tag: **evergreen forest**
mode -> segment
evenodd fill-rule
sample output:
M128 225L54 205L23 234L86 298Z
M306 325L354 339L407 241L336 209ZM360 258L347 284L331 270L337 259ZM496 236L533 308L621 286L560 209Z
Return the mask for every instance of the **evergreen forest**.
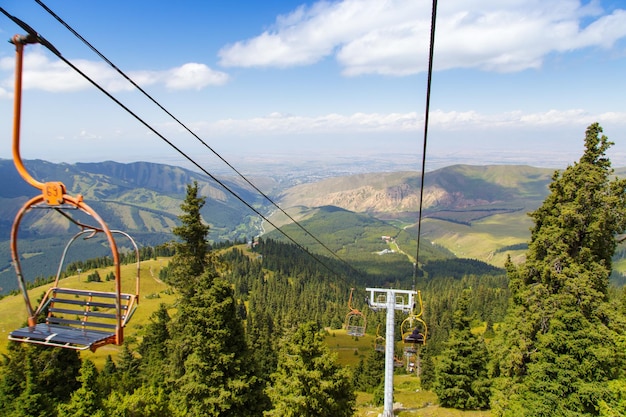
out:
M141 248L141 258L166 260L158 275L174 296L172 303L162 303L114 355L107 355L104 363L95 363L92 353L10 341L0 363L0 416L52 416L65 417L108 416L341 417L365 415L362 410L366 403L381 410L384 355L375 347L342 361L333 349L342 335L356 343L359 336L348 337L344 331L349 302L364 315L367 323L366 338L378 341L385 325L385 315L367 308L366 285L419 290L424 301L422 320L428 325L427 338L418 347L413 364L403 363L402 323L406 315L396 315L394 344L399 364L395 372L413 382L411 396L432 393L438 411L429 404L397 412L403 416L447 416L455 412L481 413L467 415L549 417L598 416L609 417L626 415L626 292L610 282L612 260L626 226L626 180L616 178L605 152L612 145L597 123L587 127L584 154L573 165L553 175L548 197L530 216L533 223L523 263L509 260L503 270L472 259L432 257L422 261L414 274L407 259L403 259L406 276L391 273L392 279L380 280L381 271L354 267L336 258L310 253L295 244L263 236L250 241L208 243L209 227L199 214L206 201L196 182L188 184L171 245ZM108 280L106 259L96 259L68 265L65 275L83 271L85 281Z

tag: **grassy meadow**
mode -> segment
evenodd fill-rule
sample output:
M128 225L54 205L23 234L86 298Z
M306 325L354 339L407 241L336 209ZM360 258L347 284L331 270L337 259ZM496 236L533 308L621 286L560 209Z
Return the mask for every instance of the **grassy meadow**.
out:
M491 417L490 411L464 411L440 407L437 403L437 398L434 392L421 390L419 378L412 374L397 373L394 377L394 412L397 417L419 416L426 417ZM357 365L361 357L365 358L374 347L375 336L368 334L357 338L347 335L346 330L328 330L328 334L325 340L331 352L336 353L340 364L353 367ZM383 406L373 406L373 394L358 391L355 417L375 417L382 413Z
M140 293L139 304L124 333L125 340L130 341L138 337L138 333L145 323L149 323L149 318L162 302L172 306L176 296L170 291L168 286L158 279L160 269L168 263L167 259L142 261L140 271ZM8 337L10 332L26 325L27 314L25 304L21 294L7 296L0 301L0 354L5 353L9 342ZM100 291L114 291L114 281L93 282L86 283L87 274L94 272L90 271L79 276L70 276L61 280L60 287L76 289L90 289ZM103 364L106 357L110 355L115 358L122 348L121 346L107 345L93 352L87 350L82 352L83 357L91 359L99 366ZM134 292L136 269L136 264L121 265L123 286L122 291L132 293ZM36 308L37 302L51 285L46 285L28 291L33 308ZM112 267L97 269L102 278L112 271Z

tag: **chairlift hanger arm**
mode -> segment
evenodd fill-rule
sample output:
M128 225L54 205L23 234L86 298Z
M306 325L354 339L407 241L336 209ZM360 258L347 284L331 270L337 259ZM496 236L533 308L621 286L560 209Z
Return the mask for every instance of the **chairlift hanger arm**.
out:
M33 177L26 169L23 163L20 152L20 129L21 125L22 83L23 53L24 43L30 36L25 36L16 35L12 40L16 48L15 78L14 97L14 113L12 147L12 153L15 166L21 177L30 185L38 189L43 190L44 184Z
M16 52L14 99L14 115L13 132L12 151L14 163L17 170L21 177L30 185L42 191L46 202L53 205L57 205L62 204L65 191L65 186L59 182L52 182L44 183L35 179L27 170L24 165L20 152L21 109L22 101L22 81L23 65L24 45L38 43L44 46L57 56L61 57L59 52L53 45L40 35L30 26L18 18L10 14L0 7L0 11L28 33L25 35L15 35L9 42L15 44Z
M72 223L79 227L82 231L92 231L91 235L85 237L86 240L92 237L97 233L105 231L100 227L85 224L77 220L64 211L58 208L54 209Z
M353 312L359 312L360 314L360 311L352 306L353 294L355 288L351 288L348 304L349 309Z
M419 289L417 292L417 298L419 305L419 313L415 314L414 310L412 313L416 318L422 317L420 316L422 315L424 310L423 307L423 303L422 299L421 292Z

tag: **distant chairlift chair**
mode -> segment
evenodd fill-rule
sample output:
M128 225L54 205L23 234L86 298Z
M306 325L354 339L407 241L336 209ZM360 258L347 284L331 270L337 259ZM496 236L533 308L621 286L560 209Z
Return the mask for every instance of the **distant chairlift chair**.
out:
M425 345L427 340L428 330L426 323L421 317L423 312L423 305L420 291L418 291L419 313L415 314L415 306L412 310L408 317L401 323L402 341L403 341L405 354L413 354L417 352L418 346Z
M345 319L345 326L347 334L351 336L360 337L364 336L366 331L366 318L363 313L352 306L352 299L354 288L351 289L348 305L350 310Z
M379 334L380 326L380 323L377 327L377 332L376 337L374 343L374 347L375 351L381 352L385 352L385 338Z

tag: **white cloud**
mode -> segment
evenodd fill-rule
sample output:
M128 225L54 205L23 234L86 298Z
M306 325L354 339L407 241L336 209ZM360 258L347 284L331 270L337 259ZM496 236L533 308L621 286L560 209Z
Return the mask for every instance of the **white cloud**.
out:
M300 7L290 14L278 17L275 26L256 37L225 46L219 53L222 65L248 67L284 67L310 64L332 56L341 64L345 75L373 73L392 75L408 75L426 70L431 14L430 3L405 0L345 0L333 3L319 2L308 8ZM440 3L437 18L435 68L440 69L463 68L478 68L482 70L507 72L540 67L545 57L551 53L559 53L589 47L609 48L618 40L626 37L626 11L618 9L609 14L605 14L596 0L583 6L579 0L508 0L481 0L469 2L465 0L453 0Z
M85 140L101 140L102 138L100 135L90 132L85 129L82 129L78 134L78 139Z
M196 130L213 134L247 134L251 133L281 135L333 133L389 133L422 132L424 120L422 114L410 112L385 114L377 113L355 113L351 115L332 114L310 117L287 114L273 113L266 116L249 119L228 119L212 123L204 123L195 125ZM561 110L533 113L525 113L519 111L489 114L472 111L463 112L436 110L431 113L429 120L431 128L443 131L461 131L465 130L484 131L547 128L558 128L580 126L582 129L593 122L608 123L621 126L626 125L626 113L613 112L594 114L579 109Z
M12 93L1 87L0 88L0 99L6 99L11 98L13 97Z
M187 63L180 67L172 69L166 72L165 84L168 88L176 90L191 89L199 90L209 85L222 85L228 81L228 74L213 70L203 64L195 63Z
M91 85L87 80L66 64L59 60L52 60L39 49L36 48L24 55L23 84L23 89L37 89L52 92L68 92L84 90ZM186 63L181 66L162 71L124 71L128 76L139 85L143 87L160 84L171 90L185 90L192 89L199 90L210 85L222 85L230 79L226 73L213 70L204 64L194 63ZM104 63L77 59L71 61L73 65L109 92L127 91L135 89L131 83L126 80L115 70ZM6 74L1 83L6 89L12 88L13 82L14 58L2 58L0 62L0 69ZM0 98L8 95L0 92Z

